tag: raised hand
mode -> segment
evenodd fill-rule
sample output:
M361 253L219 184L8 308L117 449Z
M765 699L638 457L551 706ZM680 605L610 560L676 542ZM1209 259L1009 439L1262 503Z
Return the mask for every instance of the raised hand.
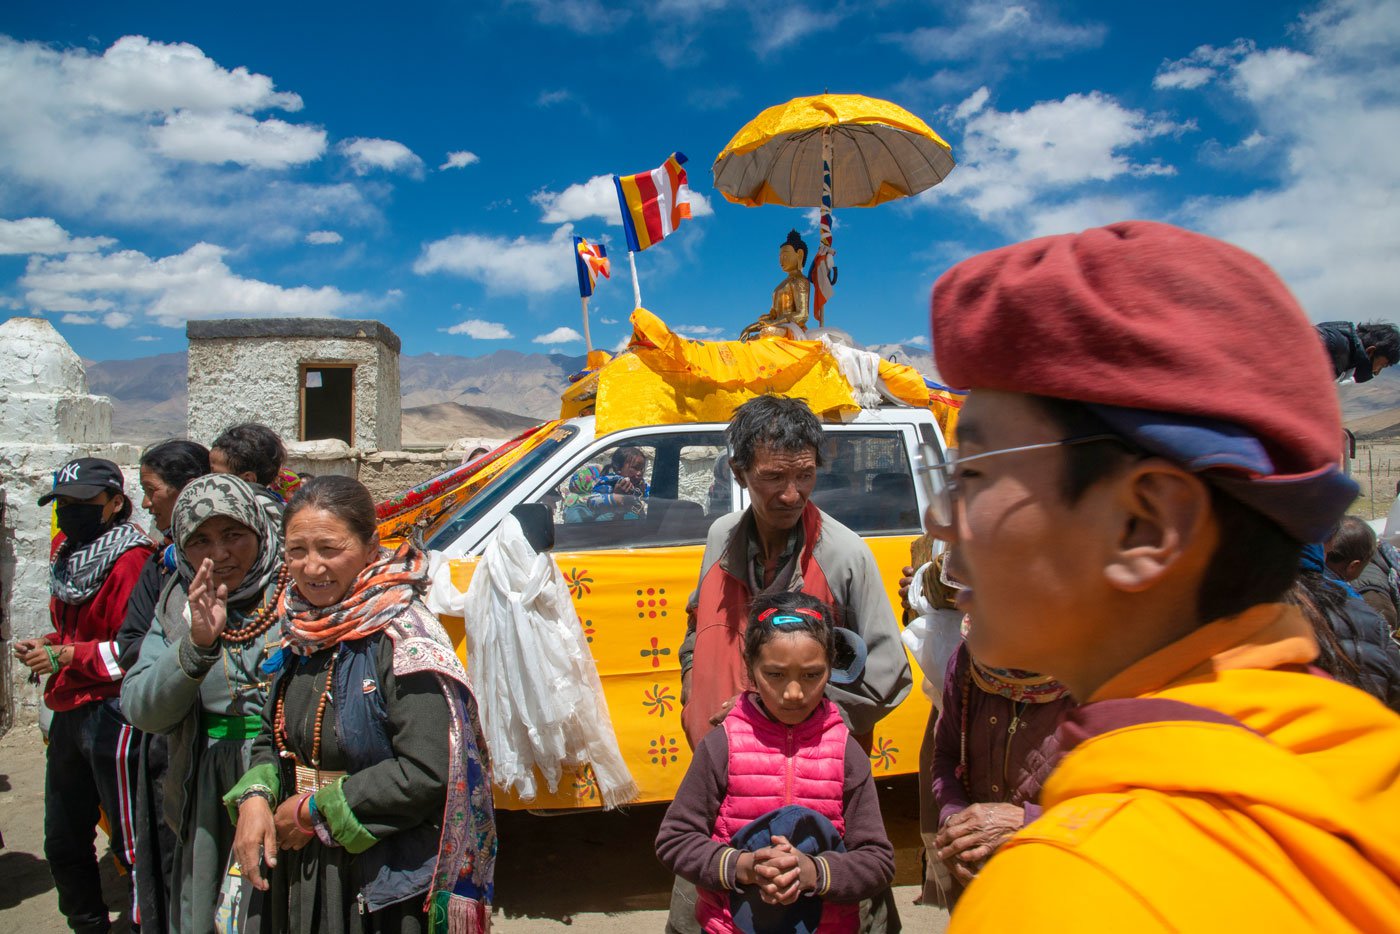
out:
M214 645L227 625L227 587L221 584L216 587L213 582L213 561L207 557L202 563L190 585L188 599L191 616L190 639L197 647L208 648Z

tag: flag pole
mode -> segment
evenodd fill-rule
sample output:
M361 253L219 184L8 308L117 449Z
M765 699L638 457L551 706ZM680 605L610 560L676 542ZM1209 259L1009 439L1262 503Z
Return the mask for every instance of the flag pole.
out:
M581 296L583 327L583 334L586 346L586 350L590 355L593 349L592 347L589 326L588 306L589 302L588 296Z
M636 265L635 264L635 253L629 249L628 254L634 292L634 308L642 308L642 303Z

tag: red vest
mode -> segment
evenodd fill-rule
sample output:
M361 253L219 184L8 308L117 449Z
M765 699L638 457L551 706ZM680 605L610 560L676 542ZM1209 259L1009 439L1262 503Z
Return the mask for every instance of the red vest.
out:
M845 753L849 732L836 706L827 699L803 722L792 727L769 718L758 708L751 694L745 694L723 723L728 745L726 794L719 808L711 838L726 845L743 826L771 811L789 804L801 805L823 815L844 835L843 797L845 780ZM697 894L697 919L708 934L733 931L729 907L729 893L701 889ZM854 933L859 927L859 904L824 903L818 934Z

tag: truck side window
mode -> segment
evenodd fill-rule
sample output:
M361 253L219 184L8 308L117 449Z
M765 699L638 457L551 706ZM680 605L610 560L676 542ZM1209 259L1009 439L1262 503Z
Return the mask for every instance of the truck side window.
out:
M726 448L720 433L698 432L635 438L592 452L575 464L537 500L551 506L556 524L556 550L587 550L703 543L713 516L733 510L732 484L727 467Z
M919 534L921 526L911 467L903 438L898 431L870 431L828 432L824 463L818 474L811 500L838 521L860 534Z

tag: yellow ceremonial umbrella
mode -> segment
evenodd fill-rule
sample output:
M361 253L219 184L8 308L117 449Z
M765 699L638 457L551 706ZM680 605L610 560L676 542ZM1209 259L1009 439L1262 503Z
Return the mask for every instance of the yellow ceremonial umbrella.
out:
M868 207L916 194L940 182L955 166L949 144L917 117L889 101L857 95L827 94L799 98L768 108L740 130L717 157L713 166L715 185L728 201L749 206L772 204L797 207ZM830 169L830 203L823 204L824 162ZM823 147L829 147L829 158L823 158Z
M857 95L826 94L798 98L764 110L734 136L713 163L714 184L727 200L750 207L767 204L821 208L821 243L810 274L819 294L815 304L820 322L820 308L835 282L834 251L831 247L831 210L836 207L869 207L922 192L943 180L955 166L950 145L920 119L889 101Z

